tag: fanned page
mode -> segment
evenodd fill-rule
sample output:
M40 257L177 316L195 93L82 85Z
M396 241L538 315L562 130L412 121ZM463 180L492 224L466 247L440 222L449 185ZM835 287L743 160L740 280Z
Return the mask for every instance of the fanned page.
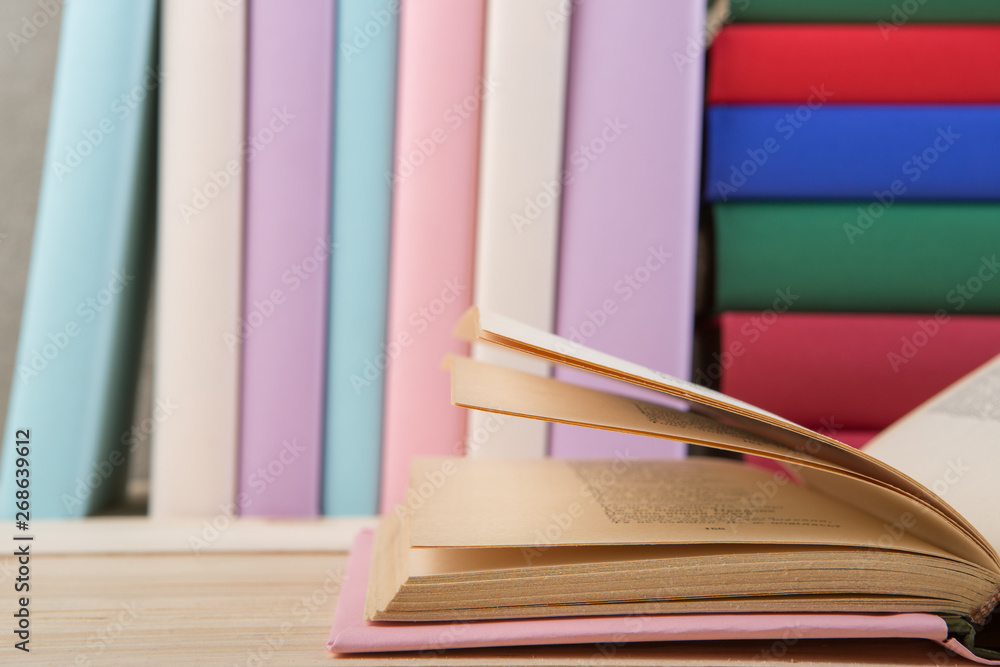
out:
M455 334L474 340L485 341L645 387L685 400L694 411L743 429L786 448L822 461L824 469L849 470L857 478L897 492L947 518L996 562L998 558L990 544L967 519L924 486L882 462L839 442L730 397L588 348L496 314L474 308L460 322ZM453 392L453 401L467 407L504 412L495 405L491 407L475 405ZM594 424L585 413L580 421L568 422L620 430L621 424ZM459 363L454 366L456 391L462 386L461 373L470 366ZM745 450L706 438L702 443L740 451ZM768 457L772 452L757 446L751 448ZM514 395L494 396L498 400L514 400ZM534 418L551 419L547 414L534 414ZM553 384L549 391L561 392ZM809 464L801 458L800 463Z
M796 474L818 490L890 525L904 521L907 533L941 546L969 561L1000 572L995 559L985 542L919 499L877 479L870 478L744 429L691 412L685 412L632 398L574 385L468 359L451 358L453 403L459 406L499 413L693 443L772 458L792 465Z

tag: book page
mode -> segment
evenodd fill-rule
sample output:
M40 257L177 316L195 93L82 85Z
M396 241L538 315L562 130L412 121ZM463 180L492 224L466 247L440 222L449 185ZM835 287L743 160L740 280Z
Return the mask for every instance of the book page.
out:
M1000 464L1000 355L897 422L866 445L865 452L900 470L926 486L962 513L985 537L995 550L1000 550L1000 514L996 506L996 479Z
M677 410L665 406L546 378L453 355L449 360L452 372L452 402L458 406L538 419L646 435L695 444L721 447L742 453L761 454L778 460L801 463L850 473L848 468L823 461L809 454L699 414Z
M589 348L555 335L496 314L474 307L464 315L454 334L500 345L555 362L607 376L639 386L650 388L687 401L693 409L719 420L726 420L748 430L843 468L850 468L860 475L891 485L933 507L973 536L977 530L957 511L926 488L890 466L840 442L731 397Z
M617 544L811 544L876 547L885 528L871 516L793 483L789 476L730 461L703 458L674 461L644 461L627 459L586 461L543 459L484 460L478 459L415 459L406 503L395 510L408 521L410 547L518 547L543 550L553 546ZM931 554L955 560L954 555L905 533L891 547L897 550Z

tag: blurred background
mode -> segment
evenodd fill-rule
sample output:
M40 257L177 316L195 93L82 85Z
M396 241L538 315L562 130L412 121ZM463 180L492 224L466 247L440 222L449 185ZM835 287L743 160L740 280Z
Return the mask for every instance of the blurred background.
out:
M468 352L481 360L660 401L655 395L455 341L450 332L466 307L477 304L589 346L731 394L856 447L1000 351L1000 162L1000 6L976 2L615 0L6 0L0 7L0 197L0 405L6 407L0 478L0 508L10 513L13 429L31 428L37 517L126 512L164 516L372 514L404 501L409 460L416 455L619 457L718 455L703 448L463 411L450 405L443 355Z

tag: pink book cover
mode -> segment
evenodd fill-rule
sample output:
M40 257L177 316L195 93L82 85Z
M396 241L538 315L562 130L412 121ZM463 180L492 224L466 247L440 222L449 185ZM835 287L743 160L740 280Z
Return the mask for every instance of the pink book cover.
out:
M670 641L766 640L809 639L923 638L941 643L957 654L985 664L1000 665L1000 661L991 662L976 658L956 640L948 639L947 625L941 617L927 614L650 614L492 621L396 623L364 621L364 604L370 566L373 532L368 529L359 534L351 551L339 595L327 648L337 653L408 651L436 651L457 648L568 644Z
M564 186L556 331L564 337L681 378L690 378L693 329L696 238L698 221L701 136L703 56L698 49L689 54L691 37L701 35L705 24L704 0L629 0L592 0L572 4L567 129L562 180ZM550 453L557 457L584 458L624 456L650 458L683 456L684 446L628 435L554 424ZM558 379L657 401L663 398L570 369L556 369Z
M238 505L240 513L251 516L313 516L319 514L320 498L329 241L330 177L335 3L328 0L300 0L292 6L284 0L255 0L249 4L245 281L243 317L238 327L244 351Z
M405 0L401 3L397 95L396 153L393 174L386 174L387 195L392 187L393 207L388 319L385 354L372 361L373 372L386 372L381 506L386 509L403 500L412 455L461 455L467 414L450 404L450 379L440 364L447 353L467 353L468 345L455 340L450 332L471 302L475 230L480 114L482 99L496 83L482 79L485 0Z
M722 372L720 391L801 424L820 429L837 439L836 430L880 430L1000 353L1000 317L949 314L942 310L935 314L829 314L823 313L727 312L720 316L720 350L714 362Z

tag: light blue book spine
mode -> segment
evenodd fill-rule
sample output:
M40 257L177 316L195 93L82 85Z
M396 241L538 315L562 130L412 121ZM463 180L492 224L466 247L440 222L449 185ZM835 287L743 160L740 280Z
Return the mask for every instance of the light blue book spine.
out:
M160 76L156 68L157 4L155 0L79 0L65 3L38 211L15 369L0 462L0 513L11 518L18 511L15 480L28 478L29 519L75 517L91 514L120 495L124 485L128 451L134 442L130 427L152 259L156 92ZM27 465L20 460L15 444L19 431L29 431Z
M385 346L391 198L390 182L385 176L392 173L399 0L342 0L338 3L332 220L333 240L331 287L323 491L323 512L328 515L368 515L377 513L384 373L395 352Z

